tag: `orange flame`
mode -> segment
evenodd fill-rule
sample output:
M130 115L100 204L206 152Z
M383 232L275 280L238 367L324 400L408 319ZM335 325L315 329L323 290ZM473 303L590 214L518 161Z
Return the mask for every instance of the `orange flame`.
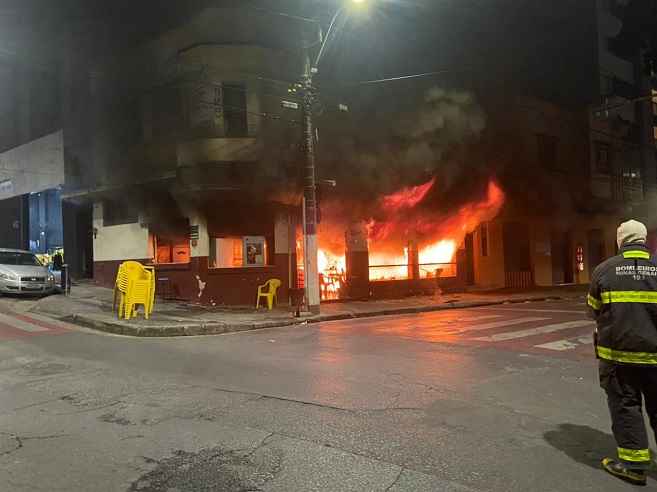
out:
M413 208L421 202L423 201L427 194L433 186L435 182L435 178L424 184L413 187L408 187L389 195L383 197L381 201L382 207L387 212L395 213L403 209L408 209Z
M483 200L467 203L455 211L447 214L436 212L427 207L420 207L435 183L435 178L419 186L405 188L380 199L379 206L386 220L370 219L366 225L369 248L370 280L406 279L409 275L409 255L405 242L411 239L419 240L418 260L421 278L456 276L456 268L453 264L456 252L468 233L473 232L481 223L495 219L505 201L504 192L492 179L489 183L486 196ZM340 224L321 224L319 232L320 252L319 267L323 281L322 294L335 299L344 283L346 266L343 241L338 230L345 230Z

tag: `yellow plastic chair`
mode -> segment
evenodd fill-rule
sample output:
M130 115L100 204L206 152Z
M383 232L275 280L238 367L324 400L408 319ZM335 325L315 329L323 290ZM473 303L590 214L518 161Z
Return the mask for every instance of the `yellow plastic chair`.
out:
M151 277L151 290L150 309L150 313L152 313L154 309L155 302L156 282L156 275L155 268L153 267L144 266L144 269L150 273Z
M125 306L125 319L133 318L137 316L137 309L139 305L143 306L145 319L149 319L151 312L151 286L150 273L147 278L131 280L130 285L129 295L127 298Z
M137 308L139 305L143 306L145 318L148 319L153 310L155 293L155 271L153 267L145 267L138 262L128 261L121 264L115 285L115 307L116 309L117 292L120 296L118 315L126 320L137 316Z
M118 309L117 316L122 319L125 315L124 309L125 307L125 303L128 291L129 279L126 270L122 264L120 264L115 282L113 296L113 311L117 311L117 303L118 305Z
M282 284L281 280L277 279L270 279L264 284L259 286L258 289L256 309L259 309L260 305L260 300L263 296L267 301L268 310L272 310L274 303L276 299L278 289Z
M144 306L144 315L148 320L152 310L154 295L154 269L149 269L140 263L132 261L124 262L124 267L127 272L129 278L128 291L125 308L125 318L128 319L137 315L136 307L140 305Z

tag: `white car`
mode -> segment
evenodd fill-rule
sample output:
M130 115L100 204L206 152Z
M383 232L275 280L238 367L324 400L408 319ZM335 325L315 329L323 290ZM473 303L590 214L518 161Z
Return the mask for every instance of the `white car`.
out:
M44 266L34 254L28 251L12 249L4 249L0 248L0 293L9 294L46 294L53 293L56 289L55 277L46 266Z

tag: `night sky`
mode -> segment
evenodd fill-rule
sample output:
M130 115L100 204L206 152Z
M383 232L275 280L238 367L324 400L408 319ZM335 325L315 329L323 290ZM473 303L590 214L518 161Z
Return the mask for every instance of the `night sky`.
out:
M368 9L344 16L321 66L317 81L326 109L335 108L338 102L348 103L352 111L345 119L334 120L340 129L351 128L347 141L331 133L331 124L319 121L326 140L336 144L330 151L341 160L340 147L348 154L353 156L355 145L376 147L377 142L408 144L409 134L392 123L400 116L422 105L428 91L435 86L450 91L466 91L475 95L478 102L488 110L507 95L530 94L568 106L580 107L594 101L597 93L595 0L560 0L555 3L532 0L371 0ZM265 40L285 46L291 56L301 57L300 21L287 18L280 14L319 18L325 26L341 2L337 0L113 0L3 0L0 4L0 58L10 56L20 59L49 55L58 44L53 42L75 22L84 19L106 21L110 26L112 41L109 49L120 51L153 38L207 6L241 6L264 18L271 35ZM433 71L445 71L440 75L409 81L359 85L353 83ZM421 179L423 173L432 171L419 168L418 173L407 173L411 181ZM348 175L353 167L346 163L342 173ZM390 150L378 148L373 154L379 156ZM373 182L368 174L362 181ZM397 174L405 174L407 169L401 168ZM300 74L290 74L291 81ZM438 155L445 157L441 147Z
M364 80L437 70L462 70L465 66L473 69L466 79L483 78L513 71L515 80L530 78L552 78L555 64L574 63L584 55L583 42L588 33L582 17L592 0L562 0L563 8L556 9L551 1L547 7L533 0L443 0L436 2L421 0L374 0L366 12L354 12L338 31L322 68L324 77L343 81ZM52 44L53 37L66 28L69 21L83 19L104 19L110 23L115 47L119 48L143 41L165 30L204 6L242 6L266 9L272 11L272 22L279 22L275 12L291 13L308 17L320 17L326 24L339 2L332 0L223 0L164 0L114 1L92 0L3 0L0 4L0 21L3 38L20 47L29 43L42 49ZM569 51L547 49L556 31L568 39ZM548 57L541 60L535 58L541 53Z
M499 88L510 87L577 104L591 95L591 82L587 69L594 55L594 0L560 0L556 2L538 2L534 0L370 0L367 10L354 11L340 25L322 66L322 79L333 83L374 79L441 70L449 72L437 79L439 83L469 87L497 80ZM61 32L65 32L71 22L83 19L104 20L110 24L114 49L122 49L154 37L206 6L236 6L271 11L271 24L278 24L282 42L294 42L299 23L276 15L282 13L318 18L326 25L337 7L345 3L341 0L91 0L1 0L0 8L0 56L10 53L35 55L52 49ZM641 0L635 4L648 4L650 0Z

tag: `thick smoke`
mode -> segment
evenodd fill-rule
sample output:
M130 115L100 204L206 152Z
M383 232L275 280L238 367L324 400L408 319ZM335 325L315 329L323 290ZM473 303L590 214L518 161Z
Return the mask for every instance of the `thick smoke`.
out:
M337 149L329 146L333 142L327 143L324 152L332 156L322 175L337 178L339 191L351 196L356 190L361 198L373 198L390 193L404 186L417 184L433 177L437 178L438 188L442 191L449 189L466 170L458 160L451 157L459 152L459 146L476 141L486 127L486 118L483 110L470 92L433 88L429 89L416 107L395 112L386 112L378 108L357 121L347 136L338 139Z
M476 145L486 126L486 115L471 93L459 90L449 90L435 87L426 91L416 107L385 113L379 108L345 132L351 134L340 139L338 147L329 163L324 164L323 176L337 179L337 187L323 195L321 216L328 221L345 225L349 222L373 219L385 220L386 213L380 206L380 198L408 186L415 186L433 179L435 183L423 205L432 208L434 213L441 209L447 212L451 209L457 209L464 201L485 199L490 176L485 168L486 162L479 159L468 160L470 149Z

